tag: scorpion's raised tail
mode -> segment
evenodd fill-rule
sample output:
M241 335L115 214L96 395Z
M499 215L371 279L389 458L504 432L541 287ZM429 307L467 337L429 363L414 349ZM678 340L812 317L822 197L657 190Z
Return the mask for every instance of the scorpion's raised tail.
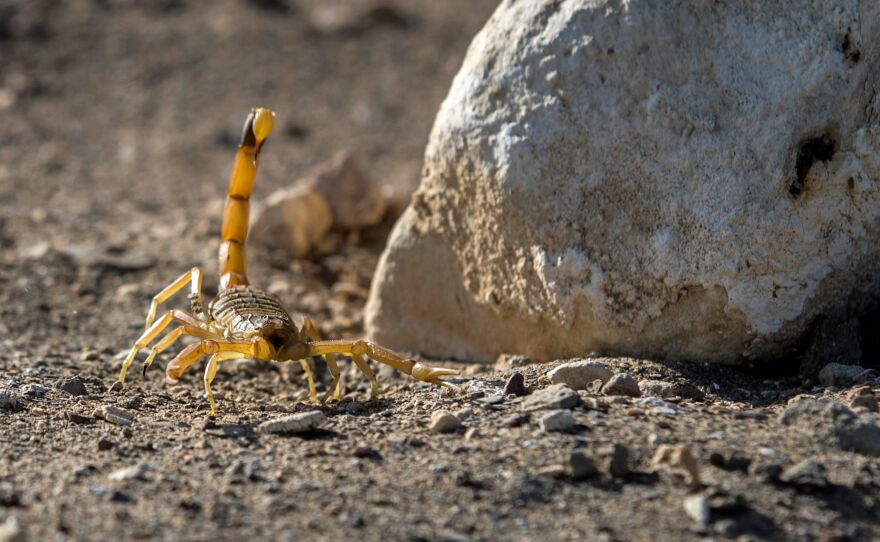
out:
M256 175L258 156L263 143L272 130L274 122L274 112L264 108L254 108L250 113L245 122L239 147L235 159L224 210L222 225L222 239L219 251L220 290L231 286L248 284L246 273L245 243L248 231L249 211L249 201Z

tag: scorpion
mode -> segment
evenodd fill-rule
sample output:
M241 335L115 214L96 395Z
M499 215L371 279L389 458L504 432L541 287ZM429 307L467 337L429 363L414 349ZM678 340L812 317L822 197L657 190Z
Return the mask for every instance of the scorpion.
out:
M234 163L222 219L219 264L220 275L218 293L205 310L202 298L203 269L194 266L153 297L146 318L145 330L135 342L122 365L118 381L124 386L126 374L139 352L152 344L172 322L180 325L153 344L143 365L144 376L158 354L169 348L182 336L191 336L201 340L184 348L167 364L165 373L170 382L177 382L187 368L205 356L209 356L204 375L205 396L210 406L210 416L217 416L217 407L211 387L221 361L247 358L265 361L299 361L308 381L310 403L318 404L313 374L307 358L323 356L332 380L320 403L325 404L331 396L337 401L341 399L340 376L336 354L348 356L371 383L370 401L379 397L378 382L365 357L387 365L419 380L460 392L460 388L440 378L461 374L458 370L429 367L365 339L351 340L322 340L317 327L305 316L299 328L276 296L250 285L246 272L245 242L247 237L250 197L256 176L260 150L273 129L275 113L267 108L253 108L245 121ZM190 285L190 311L171 309L156 320L159 305Z

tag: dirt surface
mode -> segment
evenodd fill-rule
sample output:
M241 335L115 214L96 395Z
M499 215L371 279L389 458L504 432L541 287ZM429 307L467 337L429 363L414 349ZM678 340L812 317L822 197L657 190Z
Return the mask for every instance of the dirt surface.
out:
M870 540L880 538L880 431L876 409L877 373L861 372L829 389L793 377L770 380L720 367L619 359L600 360L614 372L679 388L667 398L610 396L595 384L540 402L555 363L539 364L512 357L491 365L438 364L462 368L459 397L377 366L384 397L368 402L368 382L344 361L344 401L319 408L309 405L301 376L293 367L247 362L225 365L214 384L221 413L209 420L198 367L173 386L165 384L162 369L174 352L163 355L144 379L135 369L125 391L110 391L125 351L139 332L151 296L193 264L207 269L206 295L216 293L215 259L223 193L244 111L257 104L278 111L278 129L264 150L255 201L343 150L355 150L374 176L404 195L415 186L431 122L472 37L489 15L495 2L467 0L374 2L121 0L61 1L0 2L0 540L238 539L308 540L356 538L364 540L692 540L707 539ZM250 279L280 296L288 308L312 317L326 337L359 336L366 291L392 216L378 227L346 238L333 253L317 259L289 262L277 253L253 250L250 261ZM326 419L305 433L271 433L259 428L264 422L318 408ZM502 394L506 380L522 373L527 395ZM447 410L448 433L432 432L432 415Z

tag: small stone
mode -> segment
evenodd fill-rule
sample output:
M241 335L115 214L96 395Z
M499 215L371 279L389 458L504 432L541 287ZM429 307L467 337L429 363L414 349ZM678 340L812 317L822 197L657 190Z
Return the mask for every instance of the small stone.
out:
M13 391L9 390L2 390L0 393L0 409L14 411L19 409L20 405L19 400L17 396Z
M728 471L736 471L747 472L752 462L751 458L748 457L735 452L728 455L714 451L709 458L709 463L718 468Z
M465 431L464 438L467 441L473 440L479 437L479 430L475 427L470 427Z
M27 542L28 538L26 532L21 527L16 517L14 516L9 516L6 520L0 527L0 542Z
M684 509L687 515L701 526L703 527L708 525L710 517L710 510L708 500L705 495L693 495L684 499L683 503Z
M67 411L64 415L65 419L73 423L83 425L90 424L94 422L94 418L71 411Z
M567 470L565 466L560 464L554 464L545 466L538 469L538 473L540 476L556 478L564 478L567 474Z
M456 431L462 427L460 419L450 412L441 410L432 414L429 427L432 432L436 434L450 433Z
M504 395L510 395L523 396L527 394L527 391L525 385L525 379L522 373L516 372L509 377L505 384L503 391Z
M123 390L124 386L122 382L117 380L109 387L107 391L111 393L115 393Z
M100 438L97 443L97 447L99 451L107 451L115 447L115 443L111 440L104 438Z
M522 404L522 410L529 411L547 409L572 409L580 403L580 398L578 394L565 384L555 384L537 391L533 393L524 400Z
M539 423L542 430L546 432L564 432L569 431L574 428L575 424L574 418L570 410L563 410L562 409L552 411L542 416Z
M644 380L639 382L639 388L643 396L655 397L665 399L677 397L696 400L703 400L705 396L704 392L695 386L687 383L674 383L656 380Z
M298 433L307 432L313 430L326 419L322 411L307 411L263 422L258 427L259 431L263 433Z
M93 416L113 424L122 426L131 425L135 417L134 413L128 410L112 405L104 405L94 411Z
M593 459L587 456L582 452L578 451L570 452L569 459L569 467L571 471L571 475L574 480L583 480L593 478L598 476L599 472Z
M594 381L599 380L604 384L614 376L613 371L606 365L598 361L586 359L579 359L559 366L547 373L547 375L551 382L555 384L565 384L575 390L579 390L588 389Z
M381 454L375 449L365 445L361 445L356 448L353 453L354 457L361 458L377 459L381 459Z
M81 396L89 394L84 383L79 376L73 376L60 379L58 381L55 385L56 388L66 392L71 395L76 396Z
M855 365L849 365L838 363L829 363L822 368L818 375L818 379L821 385L828 387L834 386L839 387L844 387L849 385L855 381L864 371L863 367Z
M528 423L530 418L529 414L525 413L516 413L506 418L502 421L502 425L506 427L518 427Z
M621 478L626 477L631 473L629 466L629 449L625 446L616 442L612 447L607 462L607 470L612 476Z
M800 462L784 470L779 477L779 481L785 484L795 486L801 489L825 489L828 485L825 466L814 460L808 459Z
M117 470L111 473L108 477L111 481L121 481L133 479L145 479L145 476L149 471L154 469L154 467L147 463L139 463L134 466Z
M24 396L33 399L39 399L44 397L50 392L50 388L37 383L33 383L22 386L21 391Z
M641 392L638 383L632 377L625 373L620 373L612 377L602 388L602 393L606 395L618 396L641 397Z

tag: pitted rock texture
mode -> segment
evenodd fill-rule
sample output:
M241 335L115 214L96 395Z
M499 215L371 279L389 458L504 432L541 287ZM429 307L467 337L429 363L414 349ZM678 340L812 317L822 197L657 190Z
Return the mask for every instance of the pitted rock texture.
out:
M439 357L490 359L503 352L519 352L539 359L573 356L591 351L731 363L773 359L793 349L817 314L855 310L878 297L880 262L880 115L878 42L869 38L880 32L880 4L854 1L783 3L764 1L673 3L565 0L503 2L473 43L436 120L427 150L422 185L393 233L374 280L366 321L371 337L389 346Z

